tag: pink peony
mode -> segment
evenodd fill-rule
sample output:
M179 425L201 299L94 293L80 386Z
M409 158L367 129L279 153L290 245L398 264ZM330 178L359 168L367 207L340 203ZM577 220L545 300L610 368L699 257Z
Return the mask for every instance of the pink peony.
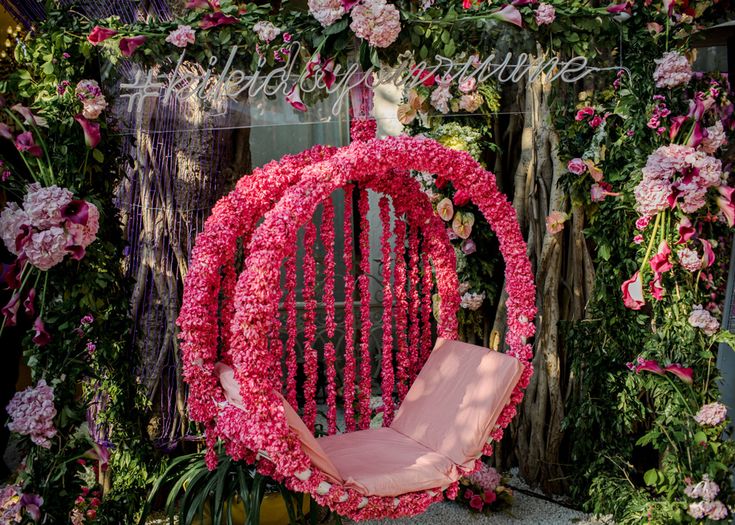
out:
M308 0L308 6L310 14L324 27L328 27L341 18L345 13L345 9L340 0Z
M687 58L675 51L665 52L661 59L655 59L657 66L653 76L657 88L672 88L689 82L693 74L691 66Z
M701 305L695 305L688 319L689 324L696 328L700 328L708 336L714 335L720 328L720 323L712 315L709 311L704 309Z
M181 25L181 24L166 37L166 42L170 43L179 48L185 48L190 44L194 44L196 38L195 29L194 31L190 25Z
M389 4L384 0L365 0L360 4L354 7L351 12L352 21L350 27L356 36L368 41L371 46L383 48L391 45L397 38L401 29L399 12L393 4Z
M550 4L545 3L541 3L538 7L535 14L535 20L538 26L545 25L549 25L553 23L556 17L556 12L554 6Z
M41 187L37 182L29 186L26 194L23 200L23 208L30 218L32 226L38 229L46 229L55 226L59 226L62 221L62 209L73 200L73 194L68 190L54 185L46 187Z
M563 212L556 210L550 213L546 218L546 230L549 235L554 235L560 232L564 229L564 224L567 219L567 215Z
M703 426L715 426L720 424L725 421L727 414L727 407L723 404L719 402L713 402L702 406L697 413L694 418L697 423Z
M702 261L698 255L697 252L688 248L681 248L677 253L678 258L681 265L687 270L691 272L698 271L702 266Z
M475 77L468 77L460 81L458 85L459 91L465 94L469 94L475 90L477 85L477 81Z
M29 435L33 443L46 448L50 448L51 444L50 440L56 435L57 431L54 426L53 420L57 412L54 405L54 395L53 388L48 386L42 378L35 387L28 387L24 391L16 393L7 407L7 411L11 420L7 427L12 431L22 435Z
M275 39L281 32L279 28L272 23L266 20L267 21L259 21L253 26L253 30L263 42L269 43Z
M707 128L707 135L703 140L701 145L704 152L709 154L713 154L721 147L727 144L727 138L724 132L723 126L721 121L717 121L715 125Z
M574 158L569 161L567 165L568 172L578 175L582 175L587 169L587 165L582 159L578 158Z

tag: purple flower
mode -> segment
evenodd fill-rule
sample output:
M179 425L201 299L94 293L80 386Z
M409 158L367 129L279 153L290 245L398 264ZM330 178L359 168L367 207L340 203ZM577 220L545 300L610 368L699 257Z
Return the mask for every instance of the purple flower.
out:
M470 255L476 252L477 248L476 244L475 243L472 239L467 239L462 242L460 247L461 247L462 252L466 255Z
M77 114L74 118L81 126L83 130L86 145L90 148L95 148L101 141L100 127L98 123L93 123L80 114Z
M50 342L51 338L50 334L46 331L45 326L40 316L34 321L33 327L35 334L32 340L36 345L40 347L44 346Z
M74 224L79 224L83 226L87 224L89 215L89 206L85 200L73 200L61 208L61 214L63 218Z
M27 152L31 155L35 157L40 157L43 155L43 151L40 146L36 144L33 135L30 131L25 131L17 136L15 140L15 144L17 149L22 152Z

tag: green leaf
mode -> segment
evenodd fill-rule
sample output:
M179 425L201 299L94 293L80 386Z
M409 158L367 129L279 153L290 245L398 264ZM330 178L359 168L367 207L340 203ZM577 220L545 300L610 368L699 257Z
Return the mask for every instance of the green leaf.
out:
M98 149L94 149L92 153L93 158L100 164L104 162L104 154Z
M324 32L325 35L332 35L340 32L347 28L349 21L350 20L346 17L328 27Z
M42 66L42 70L44 74L49 75L53 74L54 70L54 66L52 62L47 62Z
M644 475L644 481L648 486L652 486L656 485L658 478L658 473L657 469L654 468L647 471Z
M699 431L693 436L694 441L696 444L705 443L707 442L707 437L705 433L701 431Z

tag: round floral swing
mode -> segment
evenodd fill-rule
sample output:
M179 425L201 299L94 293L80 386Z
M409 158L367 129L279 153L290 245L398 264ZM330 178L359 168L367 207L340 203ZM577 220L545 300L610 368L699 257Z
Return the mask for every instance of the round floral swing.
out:
M525 245L512 206L497 189L494 177L464 152L453 151L422 137L358 140L344 148L319 147L272 162L240 180L234 191L219 201L196 242L179 320L185 378L190 388L188 404L191 418L205 424L210 468L217 462L212 447L221 439L230 457L258 463L258 469L297 491L308 492L319 503L354 519L408 516L423 512L430 504L457 495L457 479L477 467L480 454L489 455L514 415L530 378L532 350L526 339L534 335L535 291ZM455 188L467 192L493 228L506 263L508 335L506 355L458 343L456 312L460 303L454 253L444 226L410 170L436 174ZM418 436L415 444L405 427L417 422L407 405L420 406L422 393L434 390L444 397L441 381L423 378L426 369L462 371L450 358L477 359L477 371L494 359L512 361L518 370L515 377L473 376L484 385L497 383L502 403L494 412L479 448L472 445L470 456L459 458ZM359 191L359 242L363 252L369 245L367 188L383 195L380 202L383 266L383 327L380 369L384 428L371 429L371 390L369 256L364 253L353 262L351 203L354 190ZM409 457L418 447L426 450L406 468L409 491L392 486L376 489L346 473L323 452L348 454L403 446L409 442ZM345 190L345 274L350 276L356 261L357 279L343 279L347 305L357 292L360 310L345 307L342 388L344 434L338 434L338 392L335 308L334 212L330 195L337 189ZM295 271L298 231L304 227L303 298L303 421L298 417ZM317 417L316 393L319 359L316 337L316 289L321 289L327 340L321 348L326 386L326 425L329 436L314 440ZM431 317L434 288L440 296L436 330L439 340L432 353ZM319 241L324 247L322 286L317 286L314 246ZM417 480L437 464L449 465L452 475ZM322 207L319 239L312 217ZM286 310L285 337L281 337L280 306ZM238 246L245 256L242 272L237 276ZM390 203L396 218L391 232ZM285 267L282 291L282 260Z

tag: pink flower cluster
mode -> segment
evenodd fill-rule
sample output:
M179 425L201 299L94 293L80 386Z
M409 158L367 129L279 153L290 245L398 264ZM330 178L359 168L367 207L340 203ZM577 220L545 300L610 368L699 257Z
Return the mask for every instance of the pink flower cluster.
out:
M87 119L96 120L100 115L108 106L107 102L98 84L95 80L82 80L77 85L75 89L75 96L81 101L83 106L82 115Z
M659 148L648 157L646 165L642 170L643 178L635 189L636 209L642 216L653 216L659 212L674 207L678 204L684 213L693 213L705 205L708 188L719 187L722 183L722 166L721 161L691 147L677 144L673 144Z
M328 27L341 18L346 12L341 0L308 0L308 6L310 14L324 27Z
M399 12L395 6L386 2L386 0L363 0L360 4L356 5L351 12L352 21L350 27L357 37L368 41L371 46L383 48L390 46L397 38L401 29Z
M493 491L501 484L501 477L497 470L489 466L483 462L480 462L480 468L468 476L469 480L480 487L485 491Z
M13 432L30 436L33 443L45 448L50 448L51 444L49 440L55 436L57 432L52 420L57 414L54 404L54 391L42 378L35 387L29 387L23 391L16 393L7 407L7 411L11 420L7 427Z
M538 26L545 25L549 25L553 23L556 17L556 12L554 6L550 4L545 3L541 3L538 7L535 14L535 20Z
M25 517L29 517L35 523L39 522L41 518L41 512L40 508L43 504L43 498L34 494L24 494L22 486L19 484L0 486L0 523L4 525L13 525L23 523L28 523Z
M461 300L460 307L466 309L473 311L478 310L482 305L485 299L485 294L483 293L478 294L476 293L467 292L462 295Z
M280 273L272 262L295 254L297 229L311 218L317 206L336 189L354 181L393 197L397 214L407 213L409 224L422 224L426 253L431 254L438 290L442 297L439 336L457 338L456 312L460 302L454 255L442 225L416 181L403 173L405 169L437 173L447 176L458 190L472 191L473 199L495 231L506 260L508 300L508 353L525 363L522 378L501 414L492 436L497 440L514 415L531 375L531 347L525 340L534 334L535 295L530 264L512 206L498 191L493 176L481 168L468 154L447 149L433 141L419 138L401 137L355 143L339 150L320 148L271 164L239 182L236 190L218 203L197 243L186 285L180 318L185 378L190 385L190 413L194 419L205 423L209 445L218 437L224 440L228 454L236 458L254 461L256 452L265 451L273 462L259 464L259 470L284 477L289 489L310 492L318 502L354 519L415 515L443 497L440 491L418 492L394 498L370 497L368 505L361 504L362 495L345 487L334 485L326 492L317 489L325 477L299 448L297 438L289 431L281 404L273 391L280 382L266 373L280 361L280 353L273 353L266 342L278 313ZM218 357L217 334L217 306L220 268L234 250L237 237L254 229L257 222L273 201L278 203L253 235L247 260L235 291L236 314L232 322L230 349L225 349L225 359L231 361L240 385L245 410L221 402L225 399L212 370ZM457 494L456 483L448 492L449 497ZM309 470L309 476L295 475Z
M727 414L727 407L723 404L719 402L713 402L702 406L697 413L694 418L697 423L703 426L716 426L725 421Z
M28 261L40 270L47 270L61 262L67 254L78 260L82 258L88 245L95 241L99 226L99 212L93 204L74 199L73 195L69 190L55 186L43 187L35 183L29 186L21 207L14 203L9 203L0 215L0 236L10 252Z
M166 37L165 41L179 48L185 48L190 44L194 44L196 40L195 29L194 31L190 25L177 25L179 26Z
M709 475L705 474L700 482L692 485L689 481L684 491L687 496L693 499L700 499L702 500L690 504L688 508L688 514L696 519L703 519L708 518L715 521L719 521L724 519L728 516L729 512L726 506L720 501L715 499L720 492L720 488L717 483L709 479Z
M676 51L665 52L661 59L655 59L657 66L654 72L653 77L657 87L670 89L689 82L693 74L693 71L688 59L680 54Z
M275 39L282 32L279 28L269 21L265 20L262 20L253 25L253 31L258 35L259 39L267 43L269 43Z
M720 323L711 313L700 305L695 305L688 319L690 325L696 328L700 328L707 336L711 336L718 332L720 328Z

